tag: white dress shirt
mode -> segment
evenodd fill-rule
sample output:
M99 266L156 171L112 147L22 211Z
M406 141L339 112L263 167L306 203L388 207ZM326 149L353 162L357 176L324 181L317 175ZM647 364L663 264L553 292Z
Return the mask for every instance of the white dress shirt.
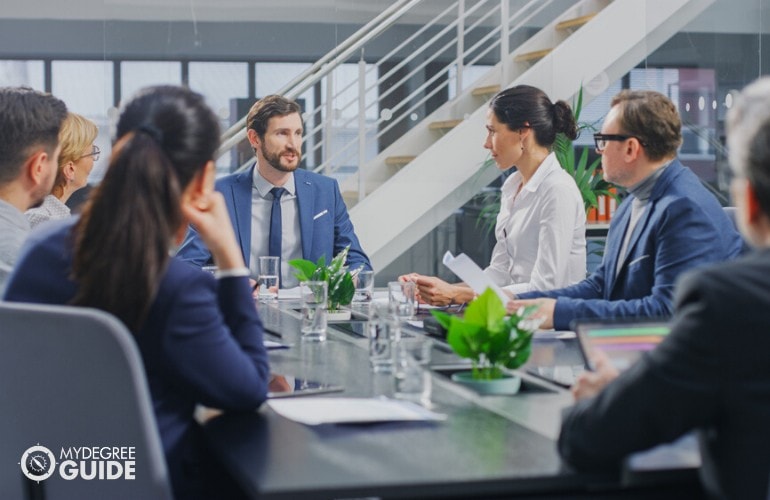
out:
M527 184L522 186L522 175L517 171L507 179L502 188L501 205L495 229L496 242L489 265L484 271L495 283L516 294L536 290L549 290L574 284L586 277L585 209L581 195L572 177L562 169L553 153L546 157Z
M287 190L281 198L282 237L281 242L281 279L280 288L288 288L297 286L298 282L294 275L295 269L288 265L289 260L302 258L301 237L295 182L293 172L286 184L281 186ZM271 213L273 197L269 190L275 187L260 175L256 166L253 171L252 204L251 214L252 218L250 257L250 269L254 277L259 275L259 264L258 257L270 255L268 251Z

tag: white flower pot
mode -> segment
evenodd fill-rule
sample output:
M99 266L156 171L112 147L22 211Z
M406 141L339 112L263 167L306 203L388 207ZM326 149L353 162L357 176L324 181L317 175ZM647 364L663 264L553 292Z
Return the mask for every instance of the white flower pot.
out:
M512 395L518 393L521 385L521 378L517 375L504 375L504 377L499 379L488 379L482 380L472 379L472 371L457 372L451 375L452 380L468 387L483 395Z

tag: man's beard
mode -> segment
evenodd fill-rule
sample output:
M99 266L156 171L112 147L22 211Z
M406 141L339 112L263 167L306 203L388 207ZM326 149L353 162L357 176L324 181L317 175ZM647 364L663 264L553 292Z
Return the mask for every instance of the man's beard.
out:
M301 152L291 148L287 148L278 153L270 153L267 149L264 143L261 146L262 155L270 166L279 171L286 172L292 172L296 170L301 160ZM296 164L289 166L282 165L281 160L281 156L286 153L293 153L296 157Z

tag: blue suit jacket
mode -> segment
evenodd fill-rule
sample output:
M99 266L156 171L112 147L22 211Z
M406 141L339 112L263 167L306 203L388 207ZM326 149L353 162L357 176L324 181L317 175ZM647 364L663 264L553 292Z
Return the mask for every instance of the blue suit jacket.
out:
M629 222L631 207L630 197L620 204L610 225L602 264L589 277L573 286L545 292L532 292L519 295L520 298L550 297L557 298L554 314L554 329L568 329L572 320L584 318L649 317L671 316L673 309L672 299L675 281L685 271L701 265L733 258L739 255L744 249L743 241L717 201L692 172L675 159L663 172L653 188L648 206L635 227L628 246L628 253L617 275L616 270L625 230Z
M298 168L294 173L301 235L302 257L308 260L317 261L323 254L327 262L346 247L350 246L347 261L350 270L363 266L367 269L371 269L371 263L362 249L356 236L336 180ZM252 221L251 216L253 167L243 172L234 174L219 179L216 184L216 189L223 193L231 220L234 226L247 267L250 261L251 231ZM177 254L181 259L191 262L198 266L203 266L211 261L211 255L192 226Z
M229 410L251 411L257 408L266 398L269 369L267 354L263 344L263 327L254 306L248 281L245 277L215 280L213 276L172 257L168 264L145 322L139 331L133 333L142 356L159 431L168 464L175 496L184 499L194 493L196 482L202 480L194 470L201 457L201 439L193 414L196 404ZM51 223L32 233L25 244L5 292L5 299L10 301L68 305L77 293L77 284L70 280L72 257L70 230L75 220Z

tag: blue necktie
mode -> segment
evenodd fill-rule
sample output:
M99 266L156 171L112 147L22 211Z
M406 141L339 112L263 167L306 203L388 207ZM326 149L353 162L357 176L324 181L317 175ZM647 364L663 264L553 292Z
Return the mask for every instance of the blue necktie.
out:
M270 221L270 225L268 249L269 256L277 256L280 260L281 254L282 226L282 214L280 201L283 194L287 192L285 188L275 187L270 190L273 197ZM279 283L283 281L279 277ZM280 275L280 263L279 265L279 273Z

